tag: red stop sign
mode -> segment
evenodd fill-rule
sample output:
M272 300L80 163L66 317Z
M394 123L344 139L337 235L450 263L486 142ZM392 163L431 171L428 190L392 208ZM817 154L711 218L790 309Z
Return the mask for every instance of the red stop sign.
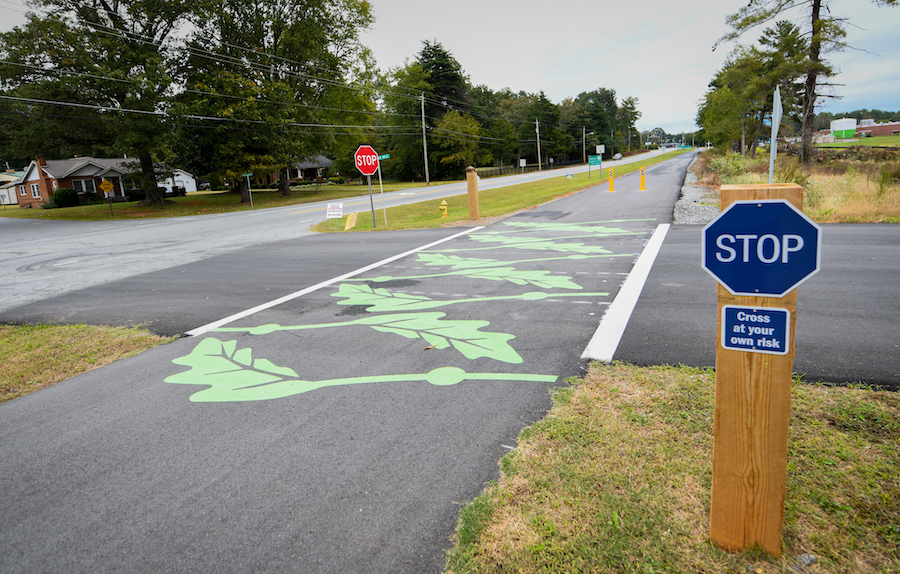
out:
M370 176L377 172L379 165L379 160L377 152L369 145L363 144L365 145L360 145L354 154L354 159L356 167L363 175Z

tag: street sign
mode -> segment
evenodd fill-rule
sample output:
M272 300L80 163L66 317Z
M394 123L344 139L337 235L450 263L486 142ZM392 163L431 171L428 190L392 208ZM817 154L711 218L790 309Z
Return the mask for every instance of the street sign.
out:
M373 175L377 172L379 165L379 156L375 150L369 145L364 144L359 146L354 155L354 161L357 168L363 175L369 176Z
M588 162L589 166L600 166L601 164L601 156L599 155L592 155L588 157Z
M390 159L392 155L388 154L380 154L382 155L378 155L379 162L381 160Z
M820 270L821 228L786 200L744 200L733 203L704 228L702 236L702 267L735 296L782 297Z
M343 216L342 209L344 204L340 203L328 203L326 211L326 218L330 219L333 218L342 218Z
M726 305L722 309L722 321L721 343L723 348L738 351L784 355L788 353L790 348L789 332L790 318L790 310L781 308L756 308Z
M101 190L108 195L114 188L114 184L107 179L103 179L103 180L99 186Z

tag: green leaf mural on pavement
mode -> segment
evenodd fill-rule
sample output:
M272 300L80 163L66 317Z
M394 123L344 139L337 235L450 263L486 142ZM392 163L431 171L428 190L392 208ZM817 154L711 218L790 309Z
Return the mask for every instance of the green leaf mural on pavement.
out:
M331 296L344 299L337 304L344 305L358 305L367 306L366 311L374 313L381 312L410 311L431 309L454 304L467 303L479 303L504 300L514 300L533 301L546 299L552 297L573 297L608 296L606 292L590 293L568 293L552 294L541 292L528 292L517 295L475 298L451 300L434 300L423 296L392 292L384 288L373 289L370 285L356 285L349 283L342 283L337 293Z
M522 358L508 343L515 335L503 333L481 332L480 329L489 325L489 321L461 320L442 320L447 314L439 312L391 314L366 317L351 321L312 325L285 326L270 324L249 328L217 328L213 332L245 332L252 335L263 335L279 331L292 331L335 327L358 326L369 326L378 331L396 334L411 339L421 338L437 349L444 349L451 346L470 359L489 358L504 362L517 364L522 362Z
M432 251L432 253L449 253L484 250L494 250L502 248L506 248L590 254L612 254L612 252L600 246L592 246L577 242L564 243L550 238L536 238L514 237L499 234L487 233L469 235L471 240L483 243L494 243L498 244L485 247L471 248L456 248ZM569 239L587 236L572 236L564 239ZM633 235L642 235L645 233L636 233Z
M633 257L633 254L579 254L557 257L540 258L509 261L481 258L471 258L453 255L445 255L441 253L435 253L423 252L418 255L418 261L428 266L447 266L458 269L468 269L505 266L524 263L537 263L550 261L573 260L581 260L590 258Z
M451 276L459 276L476 279L482 279L494 281L505 281L518 285L531 285L545 289L551 289L555 288L579 290L583 288L572 281L571 277L563 275L552 275L553 271L543 270L518 270L512 267L486 267L473 269L463 269L441 273L422 275L397 277L389 276L383 276L372 278L354 278L347 281L372 282L388 282L400 279L416 279Z
M651 219L615 220L593 222L565 223L553 222L549 223L518 221L505 221L504 225L516 228L524 232L537 230L544 231L587 232L600 236L611 236L635 233L618 227L608 227L604 224L611 223L621 223L655 221L655 219Z
M189 355L173 360L176 364L191 367L188 371L172 375L165 379L166 383L193 385L205 385L209 387L190 395L191 402L226 402L267 400L287 397L330 386L395 382L425 382L439 386L454 385L466 380L518 381L553 383L558 377L551 375L508 373L470 373L455 367L442 367L425 374L393 375L341 378L318 381L300 380L292 369L277 366L264 359L251 359L251 349L236 350L236 341L222 341L213 337L209 337L202 340Z

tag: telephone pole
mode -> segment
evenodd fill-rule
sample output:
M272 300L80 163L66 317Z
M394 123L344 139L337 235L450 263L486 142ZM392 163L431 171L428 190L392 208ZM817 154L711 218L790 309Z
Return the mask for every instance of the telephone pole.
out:
M428 164L427 139L426 130L424 100L424 90L421 93L421 111L422 125L423 147L423 152L425 173L426 185L430 185L429 169Z
M542 162L541 155L540 138L539 121L537 118L535 121L536 128L537 146L538 163L539 165L539 171L542 171Z

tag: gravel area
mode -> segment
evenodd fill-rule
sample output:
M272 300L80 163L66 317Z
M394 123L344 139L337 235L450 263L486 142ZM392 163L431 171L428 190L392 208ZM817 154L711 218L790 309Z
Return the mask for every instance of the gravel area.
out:
M681 196L674 209L673 218L674 224L685 225L705 225L719 214L719 200L717 188L698 185L696 176L692 169L697 157L688 168L685 180L681 192Z

